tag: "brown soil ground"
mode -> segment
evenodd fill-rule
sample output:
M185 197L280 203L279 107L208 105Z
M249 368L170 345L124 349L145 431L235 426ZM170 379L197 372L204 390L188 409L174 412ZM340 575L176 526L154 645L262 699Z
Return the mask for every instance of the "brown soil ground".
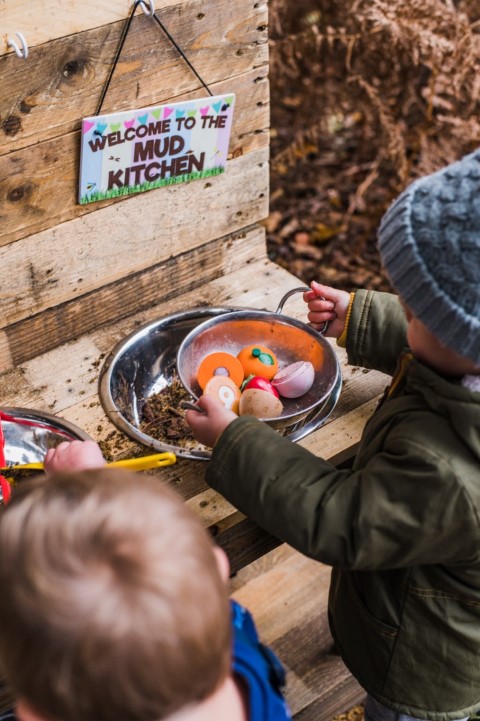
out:
M376 234L381 217L394 198L416 177L429 174L480 145L480 6L478 0L343 0L342 4L325 0L270 0L271 159L271 211L266 225L269 256L307 283L314 279L349 291L361 287L390 291L376 248Z
M382 269L376 245L377 212L369 213L368 207L349 216L347 230L346 221L349 206L358 188L358 171L355 164L346 166L342 162L342 157L354 139L350 134L339 139L338 158L332 153L322 154L315 147L292 167L281 164L272 166L270 215L266 223L268 256L308 284L312 279L349 291L364 287L380 290L391 290ZM293 141L294 127L290 117L292 110L278 97L272 97L272 154L273 158L283 144ZM380 190L377 197L379 205L383 199Z

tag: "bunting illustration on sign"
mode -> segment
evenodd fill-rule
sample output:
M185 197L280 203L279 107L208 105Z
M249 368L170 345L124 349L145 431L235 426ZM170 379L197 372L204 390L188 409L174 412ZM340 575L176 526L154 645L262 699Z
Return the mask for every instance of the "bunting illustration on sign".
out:
M83 119L80 165L79 203L83 204L144 191L159 187L221 174L225 170L231 129L235 96L229 94L111 114L102 116L94 116Z

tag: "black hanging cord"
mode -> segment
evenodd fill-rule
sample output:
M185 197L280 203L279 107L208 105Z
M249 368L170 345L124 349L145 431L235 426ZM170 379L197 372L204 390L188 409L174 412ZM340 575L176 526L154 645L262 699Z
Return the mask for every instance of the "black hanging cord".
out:
M143 4L144 0L136 0L134 4L130 15L122 33L118 47L106 82L103 89L95 114L97 116L99 115L107 92L114 72L116 67L135 13L138 6ZM198 79L211 97L213 95L209 88L195 69L183 51L176 42L154 12L151 16L155 20L169 40Z
M167 37L174 46L183 59L210 95L213 96L209 88L200 76L191 63L183 51L176 42L173 38L160 20L154 11L153 16L154 19L163 31Z

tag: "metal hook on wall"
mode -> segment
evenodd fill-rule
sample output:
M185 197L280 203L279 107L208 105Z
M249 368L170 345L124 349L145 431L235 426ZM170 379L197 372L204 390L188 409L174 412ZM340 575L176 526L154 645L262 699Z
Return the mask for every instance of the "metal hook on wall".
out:
M12 38L8 38L7 43L7 47L11 47L19 58L27 59L29 51L27 43L23 34L19 32L15 32L20 41L22 48L20 48L18 44Z
M155 13L154 0L147 0L148 4L151 7L148 10L145 0L140 0L139 4L146 15L150 17L153 17Z

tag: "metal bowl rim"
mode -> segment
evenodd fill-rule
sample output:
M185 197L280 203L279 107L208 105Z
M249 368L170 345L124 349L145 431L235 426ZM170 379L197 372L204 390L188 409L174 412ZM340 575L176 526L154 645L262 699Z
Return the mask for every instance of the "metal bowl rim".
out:
M0 410L12 416L20 419L37 421L41 423L43 421L54 428L57 427L61 430L71 433L73 437L82 440L92 440L92 437L85 431L78 426L61 417L51 414L47 412L34 409L20 407L6 406L0 406Z
M333 360L335 370L324 394L300 412L293 413L280 417L281 420L293 419L301 415L309 413L326 400L334 388L340 374L340 365L337 357L333 349L323 335L308 325L297 319L287 315L270 311L264 311L253 309L236 309L231 312L210 318L195 326L185 337L178 347L176 361L177 373L186 390L197 400L199 396L190 388L183 376L179 360L188 342L208 328L230 320L254 319L278 322L283 325L296 327L297 329L305 332L316 340L327 349L329 354ZM272 419L259 419L265 421Z

